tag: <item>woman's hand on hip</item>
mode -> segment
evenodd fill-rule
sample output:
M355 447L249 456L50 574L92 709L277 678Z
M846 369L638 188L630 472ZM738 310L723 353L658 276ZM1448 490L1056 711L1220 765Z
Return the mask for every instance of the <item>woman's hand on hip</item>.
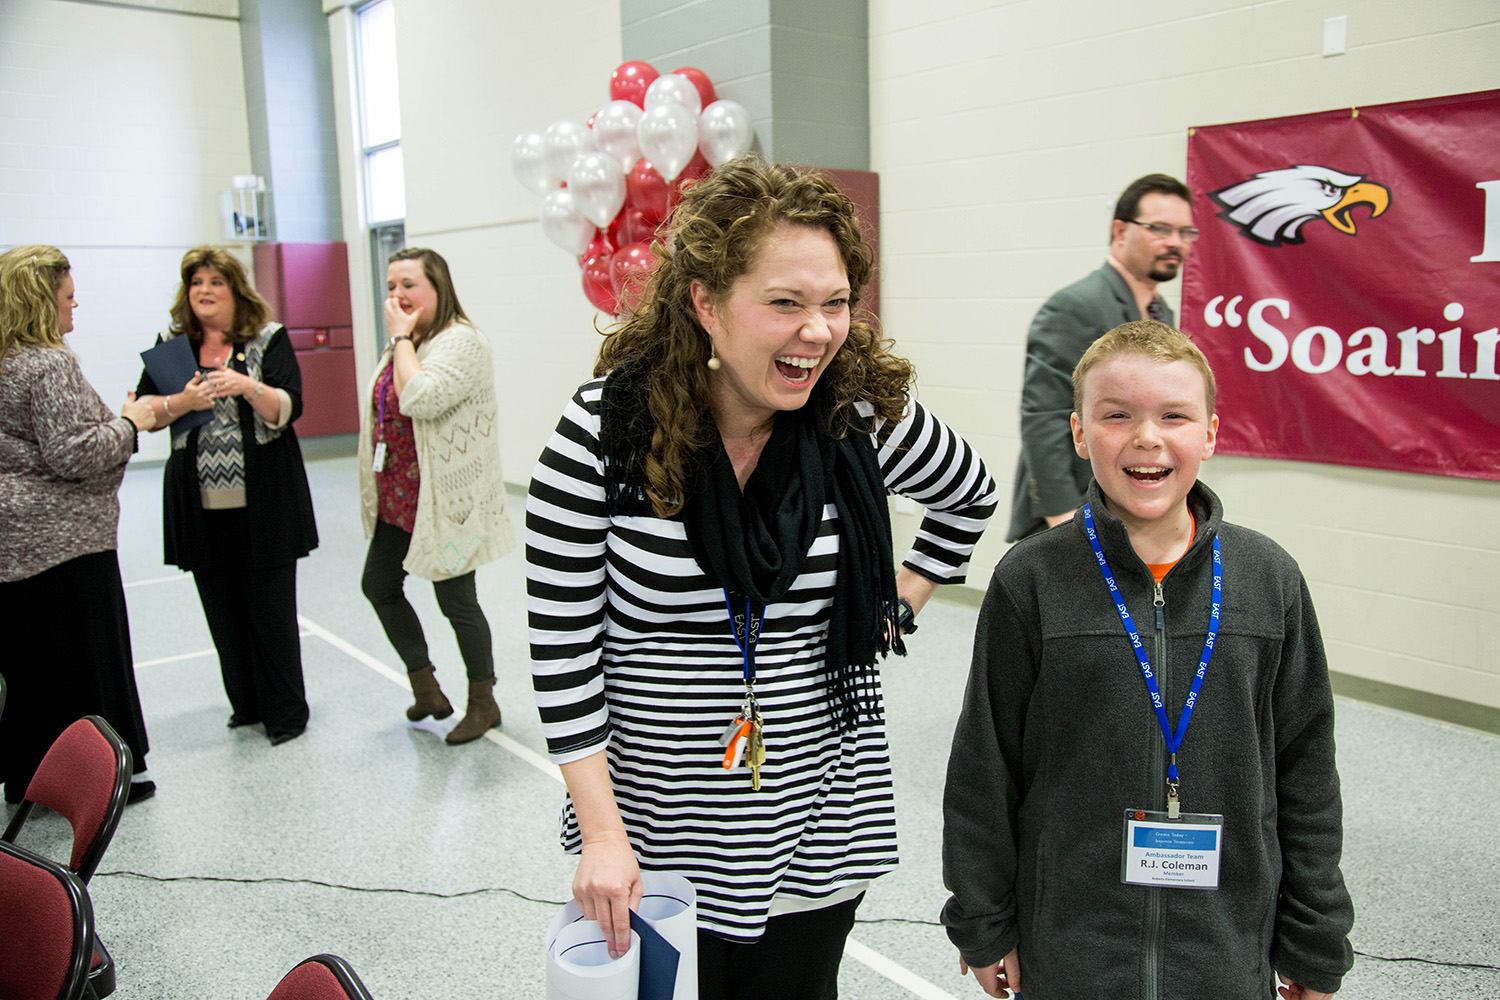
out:
M610 958L618 958L628 951L630 943L629 913L638 908L643 891L638 863L623 830L583 843L581 857L573 884L573 893L586 918L597 921L604 934Z

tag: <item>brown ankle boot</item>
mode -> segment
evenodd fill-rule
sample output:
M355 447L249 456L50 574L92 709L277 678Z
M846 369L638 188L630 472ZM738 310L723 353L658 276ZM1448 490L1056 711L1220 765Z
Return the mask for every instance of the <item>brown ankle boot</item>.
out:
M493 696L494 677L481 681L470 681L469 686L468 703L464 716L460 722L446 737L446 742L452 745L467 743L480 737L489 729L500 726L502 713Z
M418 721L429 716L439 719L445 719L452 715L455 709L443 693L436 678L434 666L430 664L407 674L415 697L415 703L406 710L406 717L412 721Z

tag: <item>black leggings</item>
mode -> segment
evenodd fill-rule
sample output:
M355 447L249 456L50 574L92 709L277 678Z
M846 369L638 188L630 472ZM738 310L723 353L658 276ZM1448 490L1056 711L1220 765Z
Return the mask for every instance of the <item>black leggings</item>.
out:
M423 629L414 609L404 595L403 584L407 574L402 565L411 543L411 533L384 521L378 521L368 551L362 578L362 590L374 609L387 636L409 672L425 668L430 661ZM474 572L433 583L435 596L440 609L453 628L469 681L483 681L494 677L492 639L490 627L477 599Z
M773 997L779 1000L835 1000L838 995L838 972L846 940L853 925L856 911L864 895L832 906L771 917L760 940L748 944L731 941L704 930L698 930L699 1000L762 1000Z

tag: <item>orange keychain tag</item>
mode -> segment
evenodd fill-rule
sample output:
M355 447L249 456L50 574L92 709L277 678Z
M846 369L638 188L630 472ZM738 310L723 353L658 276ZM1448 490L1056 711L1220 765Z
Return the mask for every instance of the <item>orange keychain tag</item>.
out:
M721 765L727 770L732 770L741 765L747 747L749 734L753 724L749 721L745 721L737 729L727 744Z

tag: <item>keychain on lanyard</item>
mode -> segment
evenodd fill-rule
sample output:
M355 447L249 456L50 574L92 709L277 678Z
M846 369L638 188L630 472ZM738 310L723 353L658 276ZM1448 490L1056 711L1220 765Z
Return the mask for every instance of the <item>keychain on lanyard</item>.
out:
M1129 638L1147 685L1159 726L1169 753L1167 780L1168 815L1171 820L1180 816L1180 780L1175 756L1183 740L1213 652L1220 622L1222 601L1222 563L1219 539L1216 534L1213 543L1213 578L1211 611L1205 645L1175 733L1171 729L1164 706L1164 701L1142 642L1100 545L1090 505L1085 503L1083 510L1086 533L1107 587Z
M721 765L728 771L743 764L751 769L753 790L760 790L760 769L766 758L762 729L762 720L754 694L755 667L754 656L764 617L765 605L754 602L751 598L733 594L726 588L724 592L733 638L742 655L745 695L741 710L720 738L720 744L727 747Z

